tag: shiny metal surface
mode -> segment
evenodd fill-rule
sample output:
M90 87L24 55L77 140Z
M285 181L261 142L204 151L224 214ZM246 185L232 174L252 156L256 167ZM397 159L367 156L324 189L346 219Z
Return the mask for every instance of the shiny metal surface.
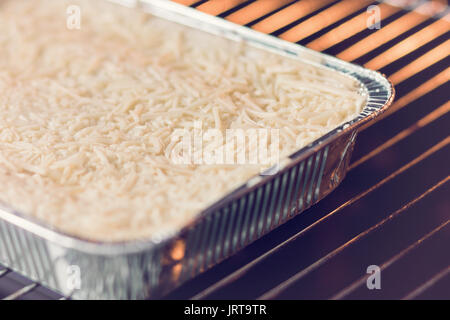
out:
M138 299L161 296L188 280L212 267L313 205L337 187L346 174L358 129L373 120L386 110L393 100L394 93L391 83L380 74L311 50L304 47L263 34L170 2L168 1L139 1L141 7L156 15L235 40L245 41L252 45L302 60L320 67L333 69L356 79L361 83L361 92L368 95L368 101L362 113L355 119L341 126L305 148L293 154L288 161L284 161L278 173L273 176L256 177L209 208L205 209L192 224L185 227L177 234L167 239L153 239L121 243L96 243L62 234L5 207L0 212L0 262L36 281L74 298L107 299ZM80 288L74 290L73 286L74 266L80 271Z

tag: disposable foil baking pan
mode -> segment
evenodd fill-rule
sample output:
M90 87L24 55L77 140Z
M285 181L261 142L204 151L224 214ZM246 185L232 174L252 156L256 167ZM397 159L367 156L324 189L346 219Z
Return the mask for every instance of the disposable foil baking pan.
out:
M257 176L200 213L194 221L172 236L162 239L153 239L115 243L94 242L64 234L40 222L4 206L0 210L0 263L64 295L79 299L131 299L158 298L200 273L210 268L288 220L299 214L329 194L343 179L347 170L358 129L384 112L392 102L394 93L391 83L378 73L308 49L299 45L284 41L174 3L162 0L142 1L114 1L131 6L136 6L157 16L220 36L247 43L254 46L338 72L356 79L360 84L360 93L367 96L365 107L358 116L293 154L279 164L276 174Z

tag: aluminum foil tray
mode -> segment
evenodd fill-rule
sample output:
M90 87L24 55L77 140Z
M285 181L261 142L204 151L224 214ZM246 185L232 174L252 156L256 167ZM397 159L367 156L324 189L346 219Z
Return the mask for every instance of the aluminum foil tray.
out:
M394 90L390 82L378 73L267 35L165 0L149 0L145 1L114 1L126 5L139 7L157 16L224 37L239 41L244 41L251 45L322 67L328 68L357 79L360 83L360 92L367 96L366 106L358 116L300 150L281 163L276 174L255 177L242 186L199 214L197 219L170 238L116 243L94 242L64 234L5 206L0 209L0 263L64 295L79 299L139 299L160 297L181 284L210 268L316 203L332 191L345 176L358 130L362 125L374 120L389 107L393 99Z

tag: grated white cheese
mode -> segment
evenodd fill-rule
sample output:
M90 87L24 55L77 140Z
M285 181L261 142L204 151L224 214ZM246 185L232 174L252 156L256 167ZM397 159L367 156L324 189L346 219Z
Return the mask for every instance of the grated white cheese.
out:
M212 36L140 12L99 1L57 0L2 0L0 4L0 163L0 200L18 210L36 217L65 232L90 239L114 241L144 238L175 232L194 218L200 211L259 172L262 167L255 165L207 164L197 163L176 164L168 155L181 153L173 134L178 130L187 128L195 135L198 130L214 129L225 134L227 129L279 129L279 155L284 157L306 145L342 123L355 117L361 110L363 99L356 91L355 83L348 79L293 60ZM81 7L81 29L70 30L66 27L67 7L75 4ZM227 141L210 138L202 142L204 150L215 150ZM270 148L277 141L269 136ZM252 152L247 145L246 150L235 151Z

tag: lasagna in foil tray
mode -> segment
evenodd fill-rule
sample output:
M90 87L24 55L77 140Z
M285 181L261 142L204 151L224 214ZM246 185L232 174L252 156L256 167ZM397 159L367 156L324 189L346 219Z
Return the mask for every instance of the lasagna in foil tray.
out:
M136 9L126 8L103 1L27 0L5 0L0 2L0 157L0 201L17 211L34 218L59 231L86 239L112 242L141 239L175 233L195 218L200 212L255 176L359 114L365 103L365 97L360 93L357 81L333 71L251 46L242 41L233 41L156 17Z

